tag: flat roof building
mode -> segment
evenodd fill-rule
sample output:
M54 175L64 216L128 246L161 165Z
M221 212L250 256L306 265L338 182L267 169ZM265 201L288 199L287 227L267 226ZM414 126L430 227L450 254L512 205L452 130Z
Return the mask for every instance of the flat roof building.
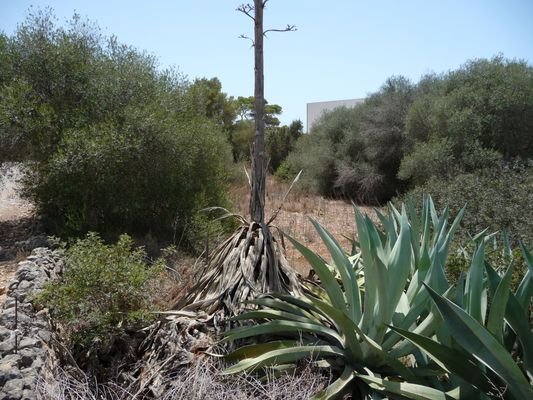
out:
M322 116L324 112L333 110L339 107L352 107L363 102L365 99L349 99L345 100L339 100L307 103L307 133L311 132L312 127L315 122Z

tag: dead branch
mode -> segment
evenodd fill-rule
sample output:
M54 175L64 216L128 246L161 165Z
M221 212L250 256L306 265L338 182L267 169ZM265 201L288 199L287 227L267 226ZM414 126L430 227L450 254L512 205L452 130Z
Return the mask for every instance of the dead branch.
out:
M255 18L253 14L254 8L255 7L251 4L248 3L243 3L235 10L241 12L250 18L254 21L255 21Z
M252 43L251 47L254 47L255 45L255 44L254 40L250 37L243 34L239 35L238 38L242 39L246 39L251 41Z
M269 29L264 31L263 34L266 38L266 34L270 32L290 32L297 31L297 29L295 25L291 25L287 24L287 25L285 28L281 29Z

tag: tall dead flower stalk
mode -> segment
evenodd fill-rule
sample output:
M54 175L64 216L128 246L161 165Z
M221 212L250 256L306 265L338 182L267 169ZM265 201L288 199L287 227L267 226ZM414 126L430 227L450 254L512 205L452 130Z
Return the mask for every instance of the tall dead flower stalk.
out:
M208 270L188 295L183 298L176 304L176 308L188 311L202 311L209 314L222 312L224 316L234 315L241 311L244 301L251 299L262 293L275 292L286 292L296 294L300 292L299 276L289 265L284 255L284 251L271 233L269 226L273 219L265 223L265 197L266 165L264 133L265 129L264 69L263 56L263 39L268 32L286 32L295 30L294 26L288 25L282 29L263 29L263 11L268 0L254 0L254 2L240 5L237 10L252 19L254 23L254 37L240 36L252 41L254 49L255 69L255 131L252 149L252 161L250 182L251 192L249 209L251 222L244 220L242 226L213 253Z

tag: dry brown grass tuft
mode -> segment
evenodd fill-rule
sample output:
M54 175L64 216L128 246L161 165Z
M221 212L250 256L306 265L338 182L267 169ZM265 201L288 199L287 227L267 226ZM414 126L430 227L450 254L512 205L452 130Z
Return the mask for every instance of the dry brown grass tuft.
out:
M176 302L176 300L181 298L188 294L199 278L199 274L205 269L205 263L203 258L194 257L183 252L177 251L166 259L167 269L164 273L160 282L160 286L155 292L159 294L154 298L154 303L162 310L166 310L172 307Z
M281 205L282 209L272 225L287 234L293 237L328 260L327 251L309 220L309 217L315 219L334 235L348 251L351 247L351 242L346 238L357 238L352 203L348 201L327 199L321 196L304 193L294 190L288 195L283 204L281 203L290 185L273 177L268 177L266 191L266 221L271 217ZM249 187L245 185L233 186L228 196L235 206L235 213L248 216ZM286 243L286 255L289 262L297 271L305 276L309 271L309 266L301 254L289 244ZM373 219L377 219L374 208L370 207L358 206L359 210L368 215Z
M165 400L278 400L286 399L297 400L307 400L315 393L329 384L329 378L308 366L304 367L295 374L286 374L275 378L273 374L267 373L265 381L261 381L255 376L242 374L228 377L220 375L223 367L216 359L205 357L197 360L194 365L183 369L171 376L167 376L161 383L165 385L170 382L170 389L158 398ZM48 379L42 379L38 382L37 391L37 398L43 400L58 400L77 399L92 400L103 399L112 400L141 399L146 397L135 397L136 391L131 388L122 388L114 384L97 384L88 376L75 378L66 371L60 369L53 372Z

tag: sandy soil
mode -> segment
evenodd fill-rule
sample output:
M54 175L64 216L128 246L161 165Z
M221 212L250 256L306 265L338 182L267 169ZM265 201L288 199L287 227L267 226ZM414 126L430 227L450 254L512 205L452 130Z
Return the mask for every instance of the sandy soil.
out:
M19 186L17 182L21 178L21 173L17 166L11 165L3 165L0 169L0 306L5 301L5 294L16 270L17 263L24 255L16 250L14 243L27 239L28 231L31 227L32 208L31 204L19 197Z

